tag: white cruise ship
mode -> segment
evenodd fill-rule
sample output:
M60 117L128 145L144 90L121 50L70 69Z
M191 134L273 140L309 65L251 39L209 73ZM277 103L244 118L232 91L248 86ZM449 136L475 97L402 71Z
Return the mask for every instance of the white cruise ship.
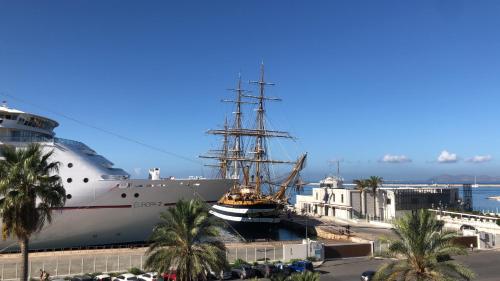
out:
M149 180L133 179L124 170L114 167L111 162L81 142L57 138L53 130L58 126L57 122L51 119L10 108L4 103L0 108L0 144L6 144L21 148L32 142L40 143L46 151L54 150L52 161L60 162L59 174L67 193L66 205L54 211L53 222L30 239L30 249L64 248L71 247L147 241L152 229L159 220L159 213L174 205L179 199L199 198L211 204L216 202L233 184L233 180L225 179L208 179L197 177L185 179L160 179L159 169L151 169ZM5 241L0 241L0 252L7 251L17 248L17 243L13 238Z

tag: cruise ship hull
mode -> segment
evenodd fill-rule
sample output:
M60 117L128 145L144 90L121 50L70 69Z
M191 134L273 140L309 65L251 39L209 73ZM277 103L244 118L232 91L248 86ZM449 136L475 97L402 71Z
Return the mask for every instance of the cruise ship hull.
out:
M163 182L168 183L157 186L147 187L131 187L121 188L117 186L90 202L83 204L68 204L64 207L53 211L53 220L51 224L47 224L41 232L33 236L30 241L30 249L47 249L81 247L93 245L122 244L133 242L147 241L154 227L159 221L159 216L161 212L175 205L178 200L182 199L189 200L196 197L209 204L213 204L229 189L233 182L229 180L219 179L200 179L198 180L181 180L149 181L153 182ZM0 249L4 252L18 249L17 241L9 239L0 243Z

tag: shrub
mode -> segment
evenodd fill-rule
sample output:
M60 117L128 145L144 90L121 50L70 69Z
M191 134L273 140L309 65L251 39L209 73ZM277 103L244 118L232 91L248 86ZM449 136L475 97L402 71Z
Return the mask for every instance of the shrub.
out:
M288 277L284 273L280 272L271 276L270 281L286 281Z
M135 267L133 267L129 269L129 273L136 275L140 275L144 273L145 272L140 269Z
M320 276L319 273L315 272L311 272L307 271L308 272L300 273L296 273L291 275L290 278L291 281L318 281L320 280Z
M308 259L306 260L313 262L319 261L318 260L315 256L311 256L306 258Z
M102 275L102 272L95 272L93 273L89 273L85 274L91 277L96 277L94 276Z
M243 260L239 258L237 259L236 259L232 265L237 267L238 266L245 265L249 265L249 263L244 260Z

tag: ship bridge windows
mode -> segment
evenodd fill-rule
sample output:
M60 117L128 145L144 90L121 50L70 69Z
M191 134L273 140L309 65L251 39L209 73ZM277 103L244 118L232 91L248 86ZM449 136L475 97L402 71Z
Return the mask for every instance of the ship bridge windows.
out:
M101 179L106 180L125 180L129 178L129 175L101 175Z
M3 119L12 120L16 120L18 116L17 114L12 114L6 113L8 114L3 113L1 115L0 113L0 118Z
M54 129L56 124L52 121L44 119L38 117L28 116L22 116L18 119L17 123L21 125L37 128L45 130L50 130L50 131ZM13 119L11 120L15 120L17 119ZM1 114L0 117L1 119Z
M10 141L19 142L27 142L46 141L52 138L50 137L52 136L41 133L25 130L11 130L10 137Z

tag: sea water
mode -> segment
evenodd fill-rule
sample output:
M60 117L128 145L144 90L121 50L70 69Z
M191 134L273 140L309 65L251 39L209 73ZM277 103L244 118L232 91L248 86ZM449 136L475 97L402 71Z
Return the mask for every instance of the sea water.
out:
M476 188L472 188L473 205L473 209L478 211L482 211L496 213L500 213L500 201L488 199L488 197L495 196L500 196L500 187L484 186ZM460 193L463 199L462 189L460 187Z

